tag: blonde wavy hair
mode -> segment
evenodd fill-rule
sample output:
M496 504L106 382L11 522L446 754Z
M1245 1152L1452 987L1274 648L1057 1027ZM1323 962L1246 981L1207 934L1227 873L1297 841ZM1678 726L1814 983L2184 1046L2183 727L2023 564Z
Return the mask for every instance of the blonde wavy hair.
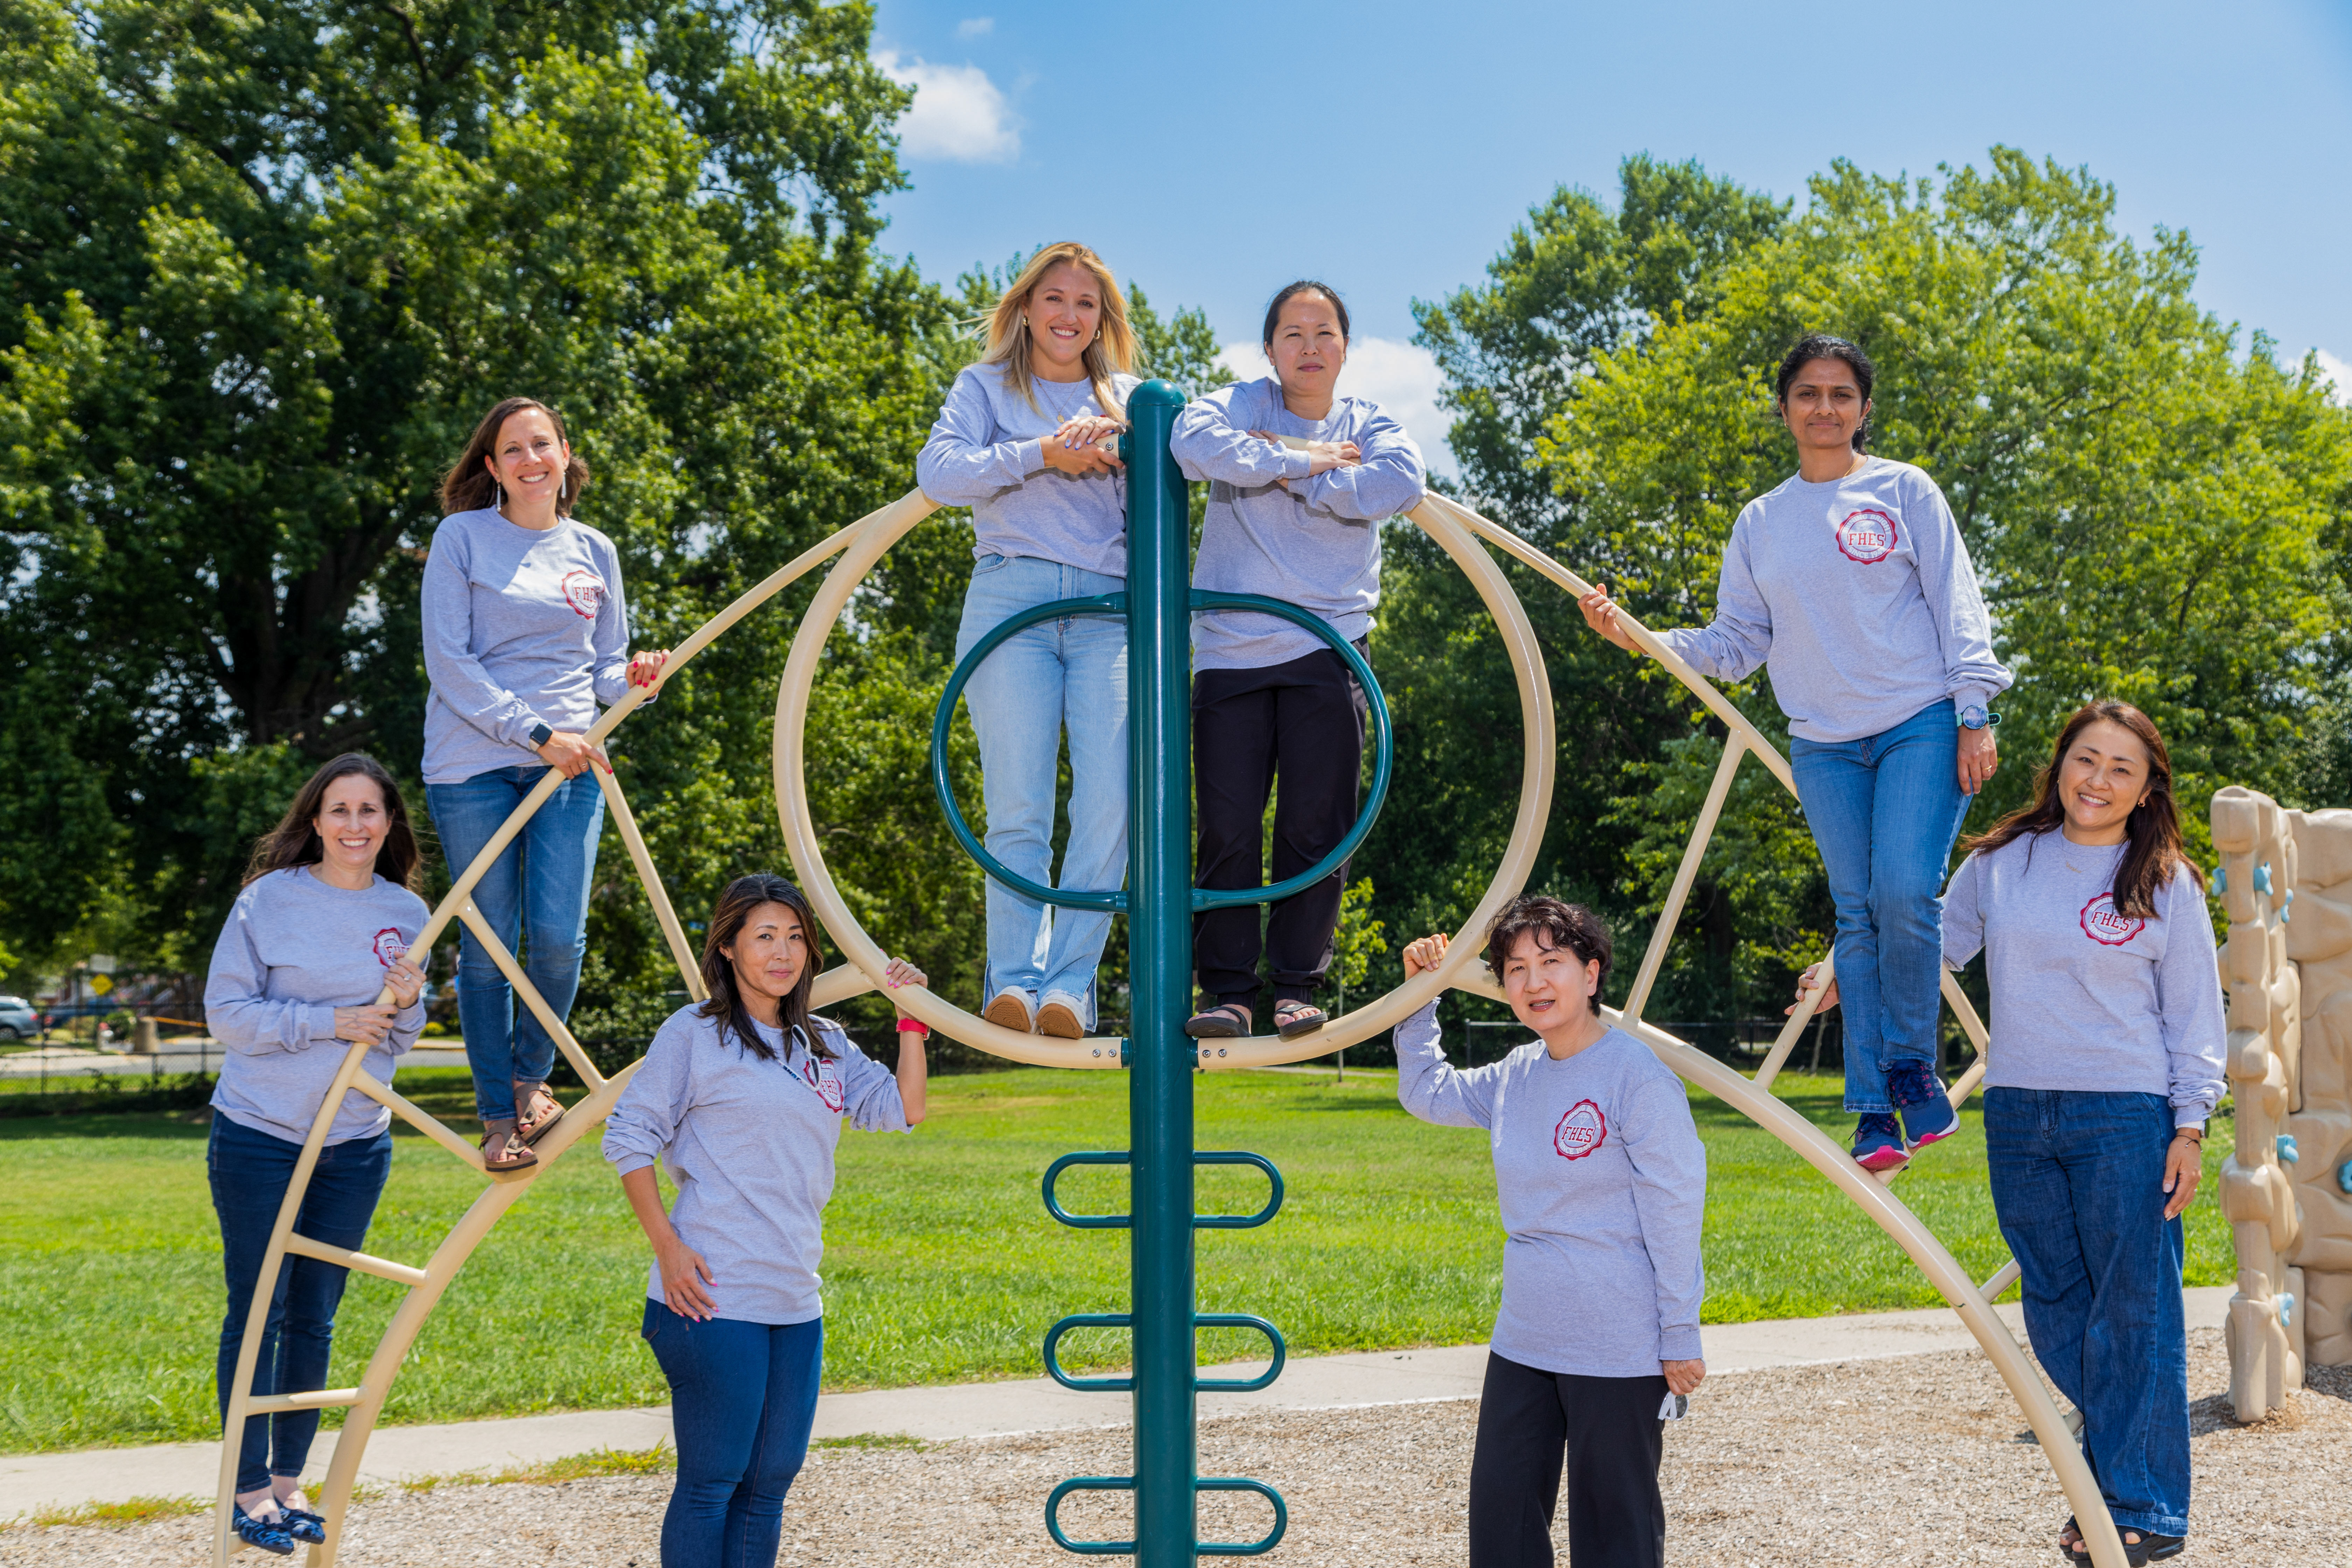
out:
M1046 246L1036 252L1005 290L989 320L988 344L978 363L1003 365L1007 384L1036 410L1031 335L1024 318L1030 297L1049 269L1067 262L1091 274L1100 292L1102 311L1098 337L1085 347L1083 357L1098 405L1109 412L1123 413L1123 403L1115 397L1112 374L1129 373L1136 356L1136 342L1123 297L1109 268L1090 247L1071 240Z

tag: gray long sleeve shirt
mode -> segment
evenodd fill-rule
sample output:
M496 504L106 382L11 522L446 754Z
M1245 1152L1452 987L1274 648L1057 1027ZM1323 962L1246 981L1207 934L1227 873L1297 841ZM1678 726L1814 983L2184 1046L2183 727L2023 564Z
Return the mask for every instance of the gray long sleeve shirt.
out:
M1313 422L1288 412L1275 377L1229 385L1192 402L1181 412L1171 436L1171 451L1187 479L1209 482L1210 493L1192 582L1197 589L1262 595L1314 611L1351 643L1370 633L1380 595L1381 521L1418 504L1426 488L1426 463L1404 426L1368 399L1338 396L1327 418ZM1288 661L1328 646L1307 630L1275 616L1245 611L1195 616L1193 635L1195 669L1262 668ZM1355 441L1363 461L1308 478L1308 455L1252 436L1253 431L1314 441Z
M2157 920L2123 916L2114 908L2113 887L2125 846L2077 846L2055 831L2016 838L1996 849L1971 854L1954 875L1945 895L1942 950L1954 969L1985 952L1992 1012L1986 1088L2146 1093L2166 1096L2179 1127L2203 1125L2224 1089L2227 1030L2214 937L2202 892L2191 872L2180 866L2156 898Z
M1661 1362L1701 1357L1699 1314L1705 1289L1700 1249L1706 1160L1681 1080L1638 1041L1618 1029L1566 1060L1554 1060L1540 1041L1520 1047L1499 1063L1465 1072L1450 1067L1440 1048L1433 1004L1398 1026L1399 1100L1423 1121L1487 1130L1505 1230L1504 1284L1491 1349L1509 1360L1546 1372L1610 1377L1655 1375Z
M299 867L264 874L240 891L215 944L205 994L206 1026L226 1048L211 1105L241 1126L292 1142L304 1141L349 1047L336 1038L335 1009L376 1004L389 970L421 932L430 914L421 898L379 876L364 892L335 888ZM426 1020L422 1002L398 1013L385 1040L369 1050L362 1068L380 1082L391 1083L397 1057L413 1047ZM375 1136L389 1125L390 1110L356 1091L349 1091L328 1134L329 1143Z
M1057 383L1032 377L1036 407L1005 383L1004 366L974 364L959 373L916 464L921 493L942 505L971 507L975 532L974 556L1023 556L1052 561L1106 575L1125 577L1127 570L1124 471L1069 475L1046 468L1042 446L1068 418L1104 414L1123 417L1125 400L1140 381L1124 374L1111 378L1118 407L1101 407L1090 382Z
M782 1032L755 1025L781 1059L764 1060L745 1048L695 1007L681 1009L664 1023L606 1123L604 1154L624 1174L664 1162L678 1191L669 1218L684 1244L702 1256L714 1279L708 1287L719 1318L772 1325L799 1323L821 1317L822 1214L835 1186L836 1149L844 1119L860 1130L905 1131L908 1126L894 1074L859 1051L831 1019L812 1018L835 1058L821 1059L797 1034L784 1053ZM648 1299L666 1300L657 1261L649 1270Z
M2012 679L1992 651L1989 618L1968 551L1940 489L1924 471L1910 465L1873 457L1857 474L1817 484L1794 477L1743 508L1722 555L1715 619L1706 627L1663 631L1660 638L1701 673L1720 680L1740 680L1763 665L1795 736L1832 743L1885 732L1938 700L1984 706Z
M599 703L609 706L626 694L629 637L618 552L606 535L575 520L562 520L550 531L529 530L488 509L450 514L437 526L425 566L421 598L425 665L430 681L423 773L428 784L458 782L500 767L542 765L529 736L542 721L552 731L584 732L596 721Z

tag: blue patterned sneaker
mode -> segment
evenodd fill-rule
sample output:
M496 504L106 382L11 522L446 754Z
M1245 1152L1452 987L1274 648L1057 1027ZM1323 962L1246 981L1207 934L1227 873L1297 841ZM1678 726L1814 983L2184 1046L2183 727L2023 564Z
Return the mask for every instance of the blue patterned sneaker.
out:
M325 1544L324 1517L315 1512L280 1502L280 1518L289 1533L299 1542L313 1544Z
M1899 1125L1895 1115L1885 1113L1862 1114L1853 1136L1852 1152L1857 1163L1872 1172L1882 1172L1899 1168L1907 1163L1908 1154Z
M1958 1131L1958 1116L1950 1104L1945 1087L1927 1062L1905 1062L1886 1069L1885 1076L1889 1095L1901 1115L1903 1126L1910 1147L1915 1150L1948 1137Z
M240 1506L233 1505L233 1531L241 1542L280 1556L290 1556L296 1550L295 1541L278 1520L259 1520L250 1515Z

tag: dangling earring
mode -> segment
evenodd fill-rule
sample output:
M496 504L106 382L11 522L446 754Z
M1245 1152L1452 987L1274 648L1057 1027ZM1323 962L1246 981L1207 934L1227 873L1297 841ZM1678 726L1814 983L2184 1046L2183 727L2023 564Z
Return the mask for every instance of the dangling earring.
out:
M502 484L494 479L494 509L502 512L505 500Z

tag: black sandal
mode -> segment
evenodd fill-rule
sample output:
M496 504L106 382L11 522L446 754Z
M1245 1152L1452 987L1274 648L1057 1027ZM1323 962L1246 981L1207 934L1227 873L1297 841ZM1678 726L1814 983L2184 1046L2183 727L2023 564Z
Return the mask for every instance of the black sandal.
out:
M1183 1031L1193 1038L1226 1038L1249 1037L1252 1022L1250 1009L1239 1004L1223 1003L1203 1010L1188 1020Z
M1318 1030L1329 1020L1324 1011L1313 1003L1302 999L1277 1003L1274 1016L1277 1033L1282 1039L1292 1039Z

